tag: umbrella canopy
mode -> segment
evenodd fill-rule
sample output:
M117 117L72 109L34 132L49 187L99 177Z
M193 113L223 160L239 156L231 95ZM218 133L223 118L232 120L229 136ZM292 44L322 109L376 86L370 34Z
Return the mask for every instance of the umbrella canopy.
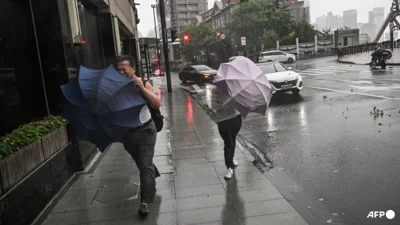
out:
M81 66L79 73L79 84L83 95L88 101L92 109L97 113L104 113L120 111L136 106L142 105L146 103L140 94L138 89L133 85L131 79L121 75L118 71L117 72L112 64L109 67L103 70L94 70Z
M267 78L261 69L249 59L245 57L236 57L235 60L228 63L221 64L216 77L213 83L219 89L225 100L223 104L230 104L241 113L243 117L247 117L248 113L253 112L261 114L265 114L268 106L272 97L272 91L271 86Z
M64 107L62 114L70 123L76 135L79 140L85 140L93 143L102 151L110 144L114 142L122 142L124 137L132 127L137 127L142 125L139 119L139 115L141 110L147 103L130 79L121 75L111 66L104 70L91 70L82 66L79 75L79 79L62 86L61 89L67 101Z

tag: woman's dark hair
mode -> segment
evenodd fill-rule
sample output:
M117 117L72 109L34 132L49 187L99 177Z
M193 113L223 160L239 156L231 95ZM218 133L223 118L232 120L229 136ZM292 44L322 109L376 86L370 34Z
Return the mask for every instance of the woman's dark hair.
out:
M133 56L127 55L120 55L122 56L118 56L116 57L115 66L119 63L126 61L128 61L131 67L133 68L137 67L135 65L135 60L136 62L135 58L131 57Z

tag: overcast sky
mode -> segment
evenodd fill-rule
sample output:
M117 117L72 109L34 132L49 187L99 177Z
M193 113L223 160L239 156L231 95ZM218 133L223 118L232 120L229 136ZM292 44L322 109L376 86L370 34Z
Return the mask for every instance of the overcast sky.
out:
M385 7L385 14L389 12L392 0L309 0L310 7L311 21L314 22L316 17L323 15L325 15L331 10L336 16L337 14L342 15L343 11L351 9L358 9L358 22L368 22L368 13L372 8L377 7ZM151 5L156 3L156 0L136 0L135 2L141 4L138 7L139 16L141 21L138 27L143 36L147 36L149 30L154 29L154 23ZM214 0L208 0L210 9L213 6Z

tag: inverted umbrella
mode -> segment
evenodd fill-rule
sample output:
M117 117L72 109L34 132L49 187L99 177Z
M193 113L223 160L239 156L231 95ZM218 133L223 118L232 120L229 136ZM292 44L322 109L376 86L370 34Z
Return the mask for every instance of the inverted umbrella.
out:
M236 59L228 63L221 64L213 83L216 87L220 89L220 92L224 99L223 105L230 104L241 113L242 117L246 117L248 113L253 112L261 114L265 114L268 106L272 97L272 91L271 86L267 78L261 69L256 64L246 57L236 57Z
M83 95L88 101L92 109L97 113L103 113L114 112L124 110L138 105L142 105L146 103L140 94L139 90L133 85L131 79L121 75L118 71L117 72L112 64L109 67L103 70L94 70L81 66L79 73L79 84Z
M147 101L143 99L139 91L129 78L128 79L109 67L101 72L100 70L92 70L82 67L79 74L79 79L62 86L61 89L67 100L62 115L69 121L79 140L84 140L92 142L102 151L110 144L114 142L122 142L130 128L142 125L139 118L140 111L146 105Z

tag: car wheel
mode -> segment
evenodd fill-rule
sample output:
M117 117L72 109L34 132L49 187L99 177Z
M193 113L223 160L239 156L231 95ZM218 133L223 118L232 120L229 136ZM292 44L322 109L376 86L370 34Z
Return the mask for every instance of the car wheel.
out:
M292 89L292 94L297 95L299 95L300 91L299 89L294 89L293 91Z
M186 84L187 83L187 79L182 77L180 79L183 84Z
M289 63L293 63L294 62L293 58L290 58L286 61Z

